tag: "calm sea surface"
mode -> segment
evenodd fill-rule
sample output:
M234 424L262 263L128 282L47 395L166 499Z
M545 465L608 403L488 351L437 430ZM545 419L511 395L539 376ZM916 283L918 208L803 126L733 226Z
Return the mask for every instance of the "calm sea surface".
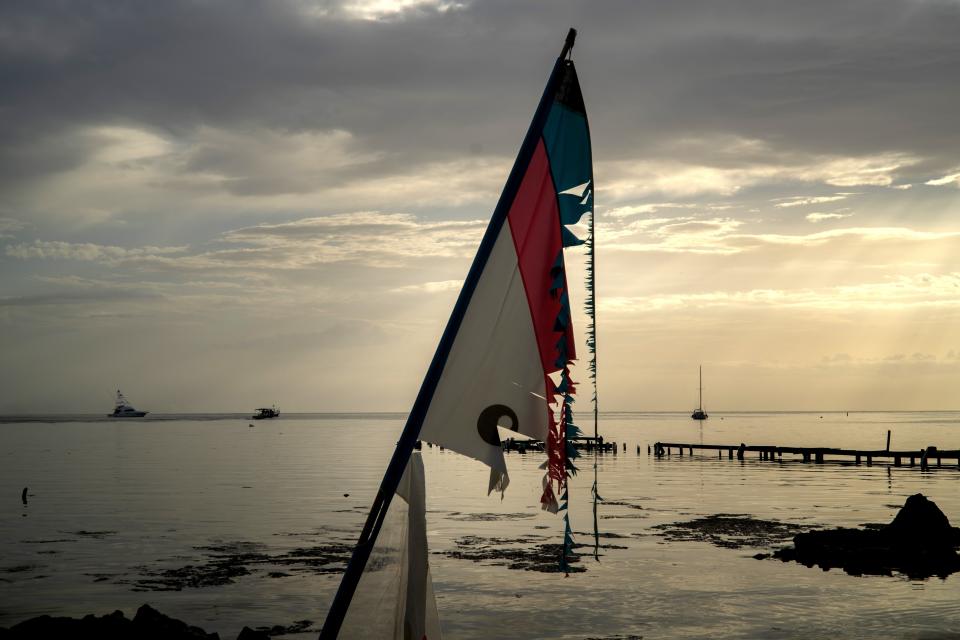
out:
M562 519L539 511L541 455L507 454L512 482L504 498L485 495L488 471L481 464L447 451L425 447L429 538L438 608L448 638L807 638L842 637L960 638L960 575L914 582L902 577L856 577L751 557L765 548L724 548L700 541L668 541L652 526L722 513L830 527L889 521L909 494L924 492L960 525L960 470L790 462L732 461L707 455L656 459L645 452L654 441L884 448L888 428L894 449L960 448L960 412L912 413L713 413L705 425L673 413L620 413L601 416L600 430L606 439L627 443L627 451L599 458L600 528L618 548L603 549L599 563L587 554L580 562L588 571L566 577L447 556L467 536L504 539L518 548L560 542ZM403 424L402 415L304 414L251 424L247 416L169 416L118 422L93 417L7 418L0 427L0 627L40 614L79 615L123 609L129 616L144 601L171 615L232 639L243 626L286 625L305 618L321 624L340 577L305 566L249 563L226 584L199 584L176 591L158 591L150 580L168 568L175 575L217 562L217 553L247 552L257 557L290 558L301 550L355 537ZM582 473L571 482L571 514L578 541L590 542L592 457L580 461ZM29 486L29 505L20 504L20 491Z

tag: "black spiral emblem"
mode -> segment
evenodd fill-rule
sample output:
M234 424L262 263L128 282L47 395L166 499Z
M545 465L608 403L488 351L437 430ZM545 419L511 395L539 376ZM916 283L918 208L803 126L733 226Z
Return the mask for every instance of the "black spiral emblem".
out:
M480 414L477 421L477 429L481 438L490 445L500 447L501 443L497 428L500 418L506 416L510 418L512 422L510 429L514 431L519 431L519 422L516 414L511 408L504 405L497 404L486 407Z

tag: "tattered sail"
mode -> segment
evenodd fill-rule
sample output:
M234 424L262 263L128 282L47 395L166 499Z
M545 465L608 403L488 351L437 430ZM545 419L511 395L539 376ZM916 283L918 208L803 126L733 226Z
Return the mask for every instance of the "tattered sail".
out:
M569 376L569 365L576 356L563 248L583 243L567 229L592 209L592 169L590 144L583 100L573 62L564 59L546 118L539 125L532 151L519 167L519 184L511 191L509 182L488 231L474 264L481 270L474 289L469 292L461 322L426 413L420 437L482 461L491 467L490 491L505 488L509 481L497 429L498 425L547 442L550 459L547 473L559 490L563 490L567 453L565 439L574 386ZM556 511L556 500L548 482L544 505Z

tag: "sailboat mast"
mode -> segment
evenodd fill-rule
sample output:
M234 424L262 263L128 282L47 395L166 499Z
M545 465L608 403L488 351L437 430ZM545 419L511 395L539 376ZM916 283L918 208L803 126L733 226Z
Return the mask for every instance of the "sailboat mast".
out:
M702 365L700 365L698 369L699 369L699 397L698 406L702 411Z

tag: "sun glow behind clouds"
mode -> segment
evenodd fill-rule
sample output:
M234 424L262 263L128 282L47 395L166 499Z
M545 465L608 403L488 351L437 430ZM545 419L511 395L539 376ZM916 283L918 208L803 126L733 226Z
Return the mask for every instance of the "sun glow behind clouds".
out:
M464 3L445 0L351 0L344 3L343 8L348 15L356 19L369 20L380 20L401 17L405 12L428 9L442 13L464 7Z

